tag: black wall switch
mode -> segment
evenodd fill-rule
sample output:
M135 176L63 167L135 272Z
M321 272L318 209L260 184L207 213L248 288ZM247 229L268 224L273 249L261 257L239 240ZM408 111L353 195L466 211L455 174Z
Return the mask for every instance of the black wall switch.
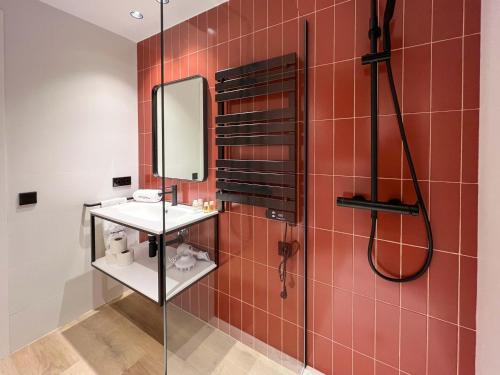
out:
M35 204L37 203L37 192L26 192L24 193L19 193L19 205L21 206Z
M113 178L113 187L130 186L132 181L130 176L126 176L128 177L117 177Z

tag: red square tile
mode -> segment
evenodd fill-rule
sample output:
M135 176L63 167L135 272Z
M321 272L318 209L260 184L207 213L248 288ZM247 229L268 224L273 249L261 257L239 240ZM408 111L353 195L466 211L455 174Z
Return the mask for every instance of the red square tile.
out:
M335 69L334 101L335 117L336 119L343 118L349 118L353 117L354 113L354 61L348 61L335 63ZM316 77L318 83L319 77ZM318 119L318 112L317 117Z
M255 337L259 340L266 343L268 342L268 334L267 315L265 312L259 309L254 309L254 329Z
M465 109L479 109L479 92L480 70L480 35L472 35L464 38L464 80L463 105Z
M375 326L374 328L375 320L375 302L371 299L356 295L353 295L353 348L357 351L372 357L374 354Z
M423 180L429 179L430 129L430 114L408 114L404 116L404 124L412 158L416 171L418 179ZM404 178L410 178L408 163L405 155L403 155L403 174Z
M424 45L405 49L404 54L405 63L404 70L404 82L403 99L404 97L403 109L405 113L429 112L430 106L431 50L430 45Z
M283 0L270 0L272 1L268 1L267 7L268 17L268 22L269 26L271 26L282 23L283 19Z
M229 37L229 12L227 3L223 3L217 7L217 43L223 43L227 41Z
M376 362L375 366L376 370L375 370L377 375L400 375L399 371L397 368L391 367L385 364L380 362Z
M405 46L418 45L430 42L431 40L431 30L432 8L432 0L421 0L417 1L410 1L405 4L404 26L405 28Z
M362 354L355 352L354 351L353 362L353 375L373 375L374 373L374 362L373 358L368 357Z
M317 335L314 335L314 368L323 373L328 374L332 374L332 341Z
M242 299L245 303L254 304L253 294L254 276L253 271L253 264L250 260L243 259L242 262L241 267Z
M330 65L326 65L315 68L315 96L314 94L315 102L315 120L332 119L333 117L333 66L331 63Z
M229 302L229 296L223 293L219 293L218 296L219 296L218 305L218 317L225 322L229 322L229 309L230 311Z
M431 117L432 124L431 125L431 179L437 181L445 181L456 182L460 181L461 155L461 146L462 142L461 135L461 113L457 111L451 112L433 113Z
M243 303L242 306L242 330L248 334L249 334L253 336L254 334L254 310L252 306L245 303Z
M254 6L253 1L243 0L241 2L241 34L246 35L252 33L254 30Z
M438 111L457 110L461 109L462 103L462 39L454 39L438 43L432 44L432 85L431 89L432 101L432 111Z
M334 204L333 189L333 183L334 179L332 176L320 175L315 175L315 198L314 202L315 210L315 226L319 228L330 230L332 229L333 217L332 209Z
M294 2L299 5L298 6L299 15L306 15L312 12L314 12L315 8L315 5L313 1L307 0L298 0ZM286 7L286 4L283 5ZM293 8L293 5L289 5L292 6Z
M355 118L355 123L355 175L359 177L360 176L371 177L371 141L370 122L370 118ZM361 192L356 188L356 193L358 194Z
M316 174L333 175L333 165L334 157L333 152L334 128L332 120L324 120L322 121L316 121L314 127L314 170Z
M459 244L460 198L460 185L458 184L435 182L431 182L431 193L430 218L433 231L434 243L436 249L458 252Z
M459 365L458 375L467 375L475 373L475 363L476 341L476 334L474 331L464 328L460 328L459 336L460 344L460 351L458 367Z
M268 53L269 57L275 57L283 55L283 29L282 25L276 25L268 29L268 40L269 38ZM281 95L279 95L279 105L281 105Z
M376 250L375 248L376 259L375 263L378 269L383 273L392 277L400 277L400 262L401 258L400 251L400 245L396 243L376 240ZM390 282L376 276L376 295L378 300L397 305L399 305L400 297L400 289L398 284Z
M268 256L266 264L271 267L275 267L277 269L279 265L282 260L278 253L278 244L283 238L285 229L285 225L283 223L271 220L268 220Z
M241 295L242 279L241 280L242 273L242 269L241 258L233 255L230 259L230 272L229 270L230 280L229 278L230 287L229 291L231 296L235 298L241 299Z
M447 0L433 0L433 41L453 38L456 37L461 36L463 31L463 1Z
M228 294L229 292L229 276L230 278L229 271L229 255L223 252L220 252L219 267L217 272L218 278L218 289L222 292Z
M254 258L256 262L263 264L267 264L267 220L258 218L254 218Z
M294 358L298 358L298 334L299 328L295 325L283 320L283 345L282 349L284 353Z
M378 162L379 172L379 177L388 178L401 178L401 157L402 149L396 116L384 116L379 119L378 141L379 147L379 158Z
M477 281L477 259L475 258L460 256L460 325L472 329L476 329L476 303Z
M331 340L332 338L332 287L321 283L315 283L314 290L314 331L319 334Z
M241 214L230 213L230 217L229 219L230 223L229 242L230 249L229 250L231 254L236 255L241 255L242 242L241 233L242 226L241 225Z
M316 64L319 65L329 64L333 62L334 52L334 7L329 7L316 13L316 23L315 27L316 33Z
M367 256L368 238L355 236L354 239L353 266L353 291L367 297L374 298L375 294L375 275L369 267Z
M229 39L234 39L240 37L241 33L241 0L229 0L228 6L228 10L229 18L228 16L229 32Z
M179 44L180 48L179 52L179 56L183 56L188 54L189 42L189 26L187 22L182 22L179 26Z
M463 112L463 125L462 132L463 130L462 153L462 182L477 183L478 179L478 159L479 137L479 110L468 110Z
M335 4L335 0L317 0L316 3L316 11L320 10L324 8L329 7Z
M461 254L472 256L477 256L478 216L478 186L475 184L464 184L462 187L462 194L461 201L462 199L461 212Z
M218 14L217 8L213 8L207 11L207 29L208 45L209 47L217 45L217 32L218 34L217 25L217 20Z
M335 61L341 61L354 58L355 38L355 1L347 1L336 6L335 7Z
M464 20L465 35L475 33L479 33L481 29L481 0L465 0L465 22Z
M354 71L355 81L355 113L356 117L370 116L370 76L370 67L366 65L362 65L360 60L355 60L354 65L355 73ZM366 120L364 119L357 119L355 120Z
M427 331L427 320L426 316L405 310L401 310L401 340L400 369L408 373L416 375L426 375Z
M404 283L401 287L401 303L402 307L425 314L427 312L428 282L428 278L429 272L426 272L423 276L409 283ZM418 272L425 263L427 255L427 249L403 245L402 253L403 252L402 264L403 276L408 276L413 275Z
M315 245L314 249L315 263L315 272L314 276L315 280L331 285L332 283L332 255L333 251L332 246L332 233L333 232L319 229L315 229Z
M352 299L353 297L351 292L336 288L333 288L333 309L332 314L333 336L334 341L348 347L352 347L352 305L353 307Z
M267 267L258 263L254 263L254 296L255 306L266 311L268 306L267 303L268 292L267 279Z
M298 32L297 34L298 26L298 20L294 20L290 21L283 24L283 53L286 54L296 52L298 51Z
M267 27L268 25L267 23L268 19L267 8L267 4L268 0L253 0L254 4L254 30L260 30Z
M230 298L230 307L229 305L230 313L230 324L234 327L240 329L242 328L242 308L241 301L234 298Z
M268 344L277 349L281 351L282 349L282 320L270 314L267 315L268 319Z
M428 354L428 375L455 375L457 372L457 326L436 319L430 318L429 323Z
M375 355L377 360L384 362L394 367L398 367L399 363L399 317L400 311L398 307L386 304L381 302L377 302L376 307L376 351Z
M354 119L346 119L344 120L335 120L334 125L335 130L334 133L334 169L335 175L352 176L354 175Z
M457 323L458 313L458 292L459 272L458 255L441 252L435 252L432 261L430 270L429 293L429 314L437 318L445 320L450 322Z
M333 249L334 253L333 266L333 284L338 287L346 289L352 289L353 281L353 236L349 234L337 233L334 233L334 240Z
M352 358L353 354L352 349L347 348L334 342L333 343L333 349L332 353L333 361L332 374L352 374Z

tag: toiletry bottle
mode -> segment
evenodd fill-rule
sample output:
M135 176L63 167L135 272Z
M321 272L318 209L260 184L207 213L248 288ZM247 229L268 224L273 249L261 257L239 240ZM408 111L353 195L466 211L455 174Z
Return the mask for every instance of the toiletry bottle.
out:
M216 210L215 207L215 203L214 201L210 201L209 204L209 211L212 212Z
M209 207L209 203L208 202L204 202L203 207L203 211L204 213L208 213L210 209Z

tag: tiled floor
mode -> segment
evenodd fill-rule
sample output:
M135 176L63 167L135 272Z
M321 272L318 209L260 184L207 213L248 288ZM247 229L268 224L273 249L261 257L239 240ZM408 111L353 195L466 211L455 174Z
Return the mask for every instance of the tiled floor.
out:
M86 315L76 322L50 334L22 349L0 362L0 375L70 374L101 374L105 375L122 374L132 374L143 375L163 373L163 347L162 312L161 308L144 300L134 293L114 303L104 306ZM168 360L168 373L187 375L226 374L293 374L293 373L220 331L195 318L175 307L169 309Z

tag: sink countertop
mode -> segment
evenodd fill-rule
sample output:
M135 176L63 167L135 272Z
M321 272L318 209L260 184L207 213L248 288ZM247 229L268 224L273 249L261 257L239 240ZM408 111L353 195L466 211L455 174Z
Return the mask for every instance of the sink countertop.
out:
M137 202L133 201L127 203L101 208L97 208L90 210L91 214L103 219L107 219L117 223L153 234L162 234L163 230L162 211L162 202L152 203ZM190 206L184 205L171 206L168 201L165 207L167 212L165 216L165 233L170 232L213 216L218 215L217 211L206 213Z

